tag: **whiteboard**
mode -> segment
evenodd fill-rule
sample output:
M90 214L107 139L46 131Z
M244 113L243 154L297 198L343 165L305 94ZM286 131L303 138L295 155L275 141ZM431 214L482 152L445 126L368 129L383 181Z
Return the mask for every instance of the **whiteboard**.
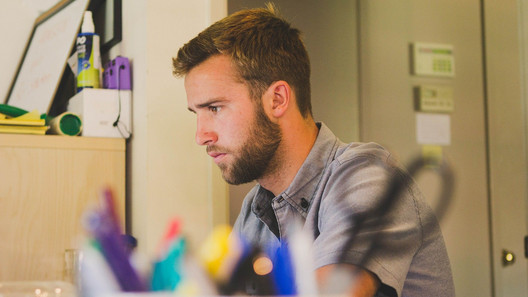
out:
M70 54L75 43L75 39L81 25L83 14L87 7L89 0L71 0L61 2L44 14L45 18L39 17L35 23L34 29L29 41L22 61L19 67L8 96L7 104L30 111L36 110L40 113L48 113L50 107L53 100Z

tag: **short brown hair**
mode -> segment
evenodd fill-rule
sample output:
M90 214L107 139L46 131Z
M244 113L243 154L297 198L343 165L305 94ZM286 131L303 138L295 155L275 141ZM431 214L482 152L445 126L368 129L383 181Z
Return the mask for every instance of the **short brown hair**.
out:
M252 98L259 99L268 87L275 81L284 80L291 85L296 95L298 108L304 117L312 116L310 97L310 64L307 52L298 29L294 28L285 20L277 14L273 5L268 4L266 8L247 9L239 11L215 23L200 33L178 50L177 58L173 58L173 73L177 76L184 76L193 68L212 56L220 54L228 55L234 64L240 77L248 86Z

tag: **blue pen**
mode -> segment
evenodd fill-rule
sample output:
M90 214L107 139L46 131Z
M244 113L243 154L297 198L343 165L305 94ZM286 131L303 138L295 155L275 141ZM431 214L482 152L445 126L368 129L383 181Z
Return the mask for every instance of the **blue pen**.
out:
M277 295L296 295L297 293L296 282L294 270L294 264L293 264L289 246L287 242L283 242L280 247L276 250L275 255L272 262L273 262L272 279L274 282L277 293Z

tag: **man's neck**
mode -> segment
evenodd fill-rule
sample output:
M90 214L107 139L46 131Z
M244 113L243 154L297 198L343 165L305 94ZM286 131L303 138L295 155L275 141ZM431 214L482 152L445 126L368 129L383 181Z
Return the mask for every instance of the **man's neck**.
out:
M319 130L314 121L310 118L297 125L292 125L283 127L283 140L276 154L274 162L278 163L274 171L268 173L263 177L257 180L261 186L272 192L276 196L286 190L292 182L301 167L305 161L313 146L317 137Z

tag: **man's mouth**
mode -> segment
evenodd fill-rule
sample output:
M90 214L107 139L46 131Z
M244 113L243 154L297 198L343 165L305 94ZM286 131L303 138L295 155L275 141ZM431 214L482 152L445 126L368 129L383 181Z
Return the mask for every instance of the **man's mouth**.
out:
M226 153L214 152L208 152L208 155L212 157L214 161L214 162L218 164L226 155Z

